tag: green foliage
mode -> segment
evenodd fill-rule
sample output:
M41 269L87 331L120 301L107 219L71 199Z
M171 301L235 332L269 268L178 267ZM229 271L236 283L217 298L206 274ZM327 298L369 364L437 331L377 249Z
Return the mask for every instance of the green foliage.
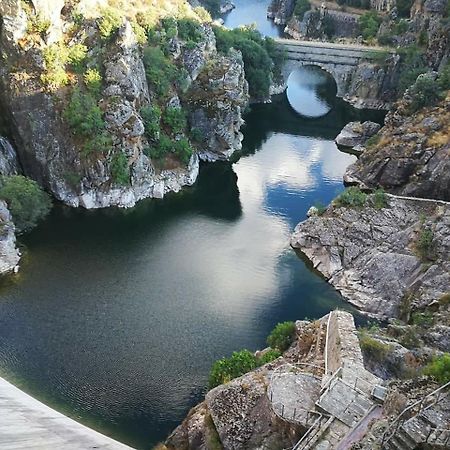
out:
M387 200L387 196L385 192L382 188L378 188L380 189L375 190L374 195L373 193L372 199L374 206L376 209L380 209L385 208L388 204Z
M62 86L68 84L69 79L65 69L65 65L68 60L68 49L62 43L58 43L45 47L42 52L45 65L45 71L40 77L42 82L48 89L52 91L56 90Z
M178 35L180 39L196 44L202 41L203 37L203 32L200 23L194 20L190 19L179 19L177 23L178 31Z
M160 129L161 109L156 105L154 106L149 106L143 107L140 111L141 116L143 120L145 129L145 133L148 139L155 140L159 139Z
M147 42L147 34L146 29L137 22L132 20L131 24L136 37L137 42L141 45L145 45Z
M438 357L434 358L432 362L427 365L424 372L428 375L434 377L439 383L444 384L450 381L450 353L445 353Z
M311 6L308 0L297 0L295 6L294 10L294 14L300 21L303 20L304 14L311 9Z
M273 78L274 62L278 64L283 58L283 54L276 49L273 40L267 38L263 38L258 31L250 27L245 27L229 30L219 27L215 27L214 32L216 36L216 43L219 51L226 54L232 47L241 51L243 58L246 77L249 84L249 90L250 94L253 98L260 99L266 98L269 94L269 90L272 78Z
M105 128L105 125L101 109L99 108L95 99L90 93L82 93L77 87L73 92L69 103L64 112L64 117L76 135L89 136L99 132Z
M417 239L416 244L415 242L415 247L418 253L422 260L432 259L432 253L434 241L434 234L432 230L428 228L423 228L420 232Z
M400 35L404 33L408 30L409 26L408 22L406 20L402 19L399 22L394 25L394 33L398 35Z
M92 153L107 153L111 149L112 145L112 139L109 133L104 130L100 132L93 135L89 137L85 138L85 142L83 146L83 152L86 156Z
M44 218L49 212L51 208L51 201L49 196L39 186L36 182L23 176L17 175L12 176L5 176L0 178L0 198L6 202L11 213L17 230L19 233L27 231L36 226L38 222Z
M322 216L325 212L327 208L322 202L318 201L314 204L314 206L317 211L317 215Z
M193 150L189 142L186 138L182 138L174 143L174 150L176 155L182 163L187 164L188 164L193 153Z
M439 80L425 74L421 74L417 79L413 86L410 88L409 92L411 96L411 101L409 105L408 112L413 113L424 107L434 105L440 100L444 98L444 93L441 92Z
M78 43L68 48L68 52L67 59L68 62L75 70L80 71L86 58L88 48L84 45Z
M257 362L258 366L261 366L268 363L273 361L282 355L282 354L279 350L275 349L270 349L257 359Z
M50 20L46 19L39 14L35 15L31 15L31 16L28 21L27 26L27 32L30 33L37 33L41 35L44 35L48 30L51 24Z
M374 359L380 362L384 360L390 350L390 346L372 337L363 329L359 334L359 338L361 350L369 357Z
M401 56L401 68L398 86L398 93L401 94L414 83L419 75L425 73L427 70L423 52L419 47L412 45L398 49L398 52Z
M358 18L358 22L362 35L364 39L370 39L375 37L377 33L382 20L380 16L374 11L368 11Z
M383 33L378 36L377 40L379 44L385 46L389 46L394 44L394 39L392 34L390 33Z
M434 323L434 318L432 313L430 312L425 312L421 313L417 312L414 312L411 317L412 324L419 326L426 327L432 326Z
M178 72L176 66L171 62L169 58L165 56L160 47L149 47L144 50L144 62L147 80L155 92L160 98L168 95L171 85L178 79Z
M102 76L97 68L88 68L85 73L83 77L86 87L91 94L96 97L100 95L102 83Z
M158 142L154 145L150 147L145 150L146 155L152 159L160 160L166 157L170 153L174 151L174 145L170 138L161 132Z
M112 158L110 165L110 167L112 178L116 184L124 185L128 185L130 182L130 171L128 163L128 159L124 153L120 152L115 154Z
M204 141L205 137L203 131L200 129L195 127L190 130L190 136L193 141L200 143Z
M178 134L184 131L187 124L186 119L186 115L183 109L179 107L167 107L163 113L162 118L163 124L170 129L173 134Z
M295 335L295 323L291 321L285 321L287 322L278 323L269 335L267 339L267 344L274 349L276 349L282 352L288 349L294 339Z
M372 136L366 141L366 142L365 146L368 148L375 146L379 143L381 139L381 135L380 134L376 134Z
M358 187L353 186L346 189L337 197L335 201L338 206L357 207L361 207L365 205L367 198L367 194L363 193Z
M400 344L409 349L412 349L417 348L421 346L421 342L416 330L416 326L409 326L401 335L399 340Z
M198 7L193 8L197 16L202 23L208 23L212 21L211 16L209 12L204 8L200 6Z
M103 39L110 39L114 34L118 30L122 24L122 19L120 13L115 9L110 7L106 7L101 10L101 16L98 20L98 26L100 34Z
M209 376L209 385L210 389L215 387L221 384L226 383L256 368L257 366L257 360L253 353L245 349L234 353L228 358L223 358L215 362L212 367Z

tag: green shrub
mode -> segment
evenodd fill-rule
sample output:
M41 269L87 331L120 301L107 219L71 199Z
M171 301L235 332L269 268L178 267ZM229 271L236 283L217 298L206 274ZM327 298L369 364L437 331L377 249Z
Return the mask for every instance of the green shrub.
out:
M428 228L423 228L420 232L416 241L415 246L416 250L421 258L424 260L428 259L432 259L432 255L434 240L434 234L432 230Z
M64 112L64 117L76 135L89 136L99 132L104 129L105 125L101 109L99 108L95 99L90 93L82 93L77 87L73 92L69 103Z
M388 205L387 196L385 192L382 188L378 188L380 189L375 190L374 195L373 193L372 199L374 206L377 209L381 209L387 206Z
M68 52L67 59L68 62L75 70L80 71L86 58L88 48L82 44L75 44L68 48Z
M257 362L258 366L261 366L268 363L273 361L282 355L282 354L279 350L275 349L270 349L257 359Z
M267 343L271 348L276 349L283 352L288 349L294 340L295 336L295 323L291 321L285 321L287 322L278 323L269 335L267 339Z
M398 13L400 17L409 17L411 8L414 0L396 0L396 5Z
M195 44L196 44L202 41L203 37L203 33L201 25L197 21L190 19L179 19L177 23L178 31L178 35L181 40L193 42Z
M361 350L369 357L374 359L379 362L384 360L390 350L390 346L378 340L373 338L364 330L358 333L360 344Z
M439 83L438 79L434 79L426 74L422 74L410 89L409 91L411 96L411 102L408 109L411 114L424 107L434 105L440 100L444 98L444 96L440 89Z
M228 358L223 358L215 362L212 367L209 376L209 385L210 389L215 387L221 384L226 383L237 377L241 376L257 367L257 360L253 353L245 349L234 353Z
M143 59L146 71L147 80L158 96L163 97L167 95L170 89L172 83L176 81L178 77L178 72L176 66L167 58L159 47L149 47L144 50L144 59Z
M208 23L212 21L210 13L203 7L199 6L194 8L193 9L197 16L202 23Z
M88 155L94 153L98 154L101 153L107 153L111 150L112 146L112 138L110 134L104 130L103 131L96 133L93 135L88 137L85 141L82 150L84 155Z
M303 20L304 14L311 9L311 6L308 0L297 0L295 6L294 10L294 14L297 18L299 21Z
M0 198L7 203L17 230L20 233L28 231L37 225L37 223L45 217L49 212L51 208L51 201L49 196L39 186L36 182L23 176L17 175L12 176L5 176L0 178Z
M193 153L193 150L188 140L184 138L174 142L174 150L176 155L180 160L183 164L188 164Z
M124 153L120 152L115 154L111 160L110 167L112 178L116 184L124 185L128 185L130 182L130 171L128 163L128 159Z
M145 149L145 154L152 159L160 160L166 157L170 153L174 151L174 145L170 138L166 134L161 133L158 142L154 145Z
M394 39L392 34L390 33L382 33L384 34L380 34L377 38L378 43L381 45L385 46L389 46L394 44Z
M366 142L365 146L368 148L375 146L379 143L381 139L381 135L380 134L376 134L372 136L366 141Z
M421 347L421 342L419 336L418 337L416 326L409 326L401 335L399 340L400 344L409 349L413 349L416 348Z
M96 97L99 97L100 95L102 83L102 76L97 68L90 68L85 71L83 78L86 87L90 93Z
M200 129L195 127L190 130L190 137L191 137L193 141L195 141L199 143L203 142L205 139L205 137L203 131Z
M169 128L172 133L177 134L183 132L186 127L187 122L186 121L186 115L182 108L178 107L169 107L165 109L162 115L162 120L165 126Z
M147 138L151 140L155 140L159 139L160 129L161 109L156 105L154 106L149 106L143 107L140 111L141 116L143 120L145 131Z
M68 84L69 80L68 75L65 70L65 66L68 61L69 53L68 49L62 43L58 43L45 47L42 52L45 65L45 72L40 76L41 81L48 89L52 91L56 90L62 86Z
M439 383L444 384L450 381L450 353L445 353L438 357L434 358L432 362L427 365L424 372L428 375L434 377Z
M27 25L27 32L30 33L37 33L41 35L43 35L47 32L51 25L51 21L41 16L43 15L38 14L36 15L32 15L29 19Z
M397 23L395 24L394 29L394 33L397 34L402 34L406 32L408 30L409 26L408 22L406 20L402 19Z
M423 50L414 45L405 47L399 48L398 51L401 57L401 66L400 75L398 83L398 93L401 94L414 83L419 75L428 71Z
M441 71L439 74L438 79L439 89L440 87L441 91L445 91L450 89L450 60Z
M432 313L430 312L425 312L421 313L417 312L414 312L411 317L412 324L424 327L428 327L433 325L434 323L434 318Z
M335 201L338 206L357 207L361 207L365 205L367 198L367 194L363 193L358 187L353 186L346 189L337 197Z
M382 20L380 16L374 11L368 11L358 18L358 22L362 35L364 39L370 39L375 37L377 33Z
M101 16L98 21L98 26L100 34L103 39L110 39L113 35L120 27L122 24L122 20L121 16L119 12L113 8L108 7L101 10Z

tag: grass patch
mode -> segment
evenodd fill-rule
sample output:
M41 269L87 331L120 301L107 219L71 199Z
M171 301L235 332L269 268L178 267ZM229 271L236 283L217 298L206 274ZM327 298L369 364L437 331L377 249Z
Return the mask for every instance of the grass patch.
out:
M357 187L352 186L343 191L335 200L335 205L342 207L361 207L365 205L367 198L367 194L364 193Z
M369 357L379 362L383 361L386 357L390 350L390 345L382 342L370 336L366 330L363 330L358 333L360 344L361 350Z
M288 349L294 340L295 336L295 323L291 321L285 321L287 322L278 323L269 335L267 339L267 344L274 349L276 349L282 352Z
M424 374L431 376L436 379L439 383L444 384L450 381L450 353L445 353L440 356L433 359L431 363L428 364L424 370Z

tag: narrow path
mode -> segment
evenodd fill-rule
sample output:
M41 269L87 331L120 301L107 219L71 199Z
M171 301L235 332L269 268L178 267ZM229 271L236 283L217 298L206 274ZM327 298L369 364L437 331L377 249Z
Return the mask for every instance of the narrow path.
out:
M115 450L131 450L131 448L97 432L69 418L45 405L14 386L0 377L0 449L5 450L49 450L53 449L76 450L102 449Z

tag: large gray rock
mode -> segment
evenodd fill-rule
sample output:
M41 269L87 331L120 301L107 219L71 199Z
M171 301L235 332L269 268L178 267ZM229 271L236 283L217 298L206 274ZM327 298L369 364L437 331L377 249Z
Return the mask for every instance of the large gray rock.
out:
M379 317L396 317L404 313L406 309L428 305L442 297L448 290L450 283L450 236L448 232L450 225L450 208L448 204L438 202L400 199L388 196L388 207L379 209L369 206L361 208L331 207L321 216L313 216L296 226L291 239L291 245L305 254L319 272L351 303L363 311ZM425 260L418 255L416 244L424 228L432 230L431 259Z
M272 0L268 7L267 13L267 17L273 19L276 24L285 25L291 16L294 10L295 4L295 0Z
M16 246L15 227L12 221L12 218L5 202L0 200L0 275L17 270L20 257L20 253Z
M6 138L0 136L0 175L15 175L20 173L20 166L17 155L16 151L10 143Z
M345 147L353 148L359 145L364 145L369 138L378 132L380 125L374 122L368 121L362 122L350 122L344 127L334 141L339 145Z

